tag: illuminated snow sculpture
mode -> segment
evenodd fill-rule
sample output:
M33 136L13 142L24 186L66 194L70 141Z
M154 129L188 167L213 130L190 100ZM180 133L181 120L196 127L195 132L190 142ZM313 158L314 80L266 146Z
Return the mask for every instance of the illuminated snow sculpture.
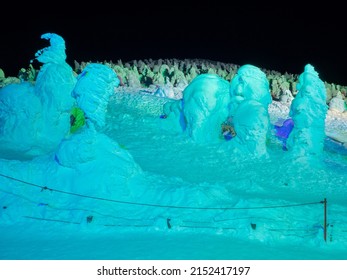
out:
M258 67L251 65L245 65L240 67L236 75L232 80L230 86L230 94L231 98L229 118L234 128L236 135L232 142L235 142L238 149L246 153L250 153L256 156L261 156L267 153L266 144L270 121L268 111L268 106L272 100L269 88L269 83L265 74Z
M43 63L37 78L35 85L28 82L24 82L17 84L11 84L6 86L0 90L0 157L8 159L26 160L41 155L47 154L55 151L62 139L69 133L70 127L70 111L75 100L70 96L76 82L72 69L65 61L66 57L65 50L65 42L59 35L48 33L40 37L49 41L51 45L39 51L35 55L37 60Z
M78 81L71 95L76 99L79 108L83 110L88 117L89 121L99 127L103 127L105 124L105 116L110 98L114 93L115 88L119 86L120 80L114 71L109 67L96 63L91 63L86 66L81 74L77 77Z
M236 111L233 120L234 127L236 135L232 140L238 143L237 148L242 151L246 154L251 154L255 156L262 156L267 154L267 149L266 145L269 129L269 117L268 110L258 102L254 100L248 100L241 102Z
M291 105L290 112L290 116L294 122L294 126L292 131L289 135L287 141L287 149L292 152L293 156L297 158L315 155L320 155L323 151L325 135L325 120L328 108L326 101L326 91L324 83L319 78L319 76L312 65L308 64L304 67L304 72L299 77L299 82L297 86L298 92Z
M109 198L119 199L123 195L127 196L131 193L133 180L140 180L144 176L136 176L142 172L129 153L114 141L100 132L105 123L105 116L110 96L114 93L114 89L119 85L119 80L115 72L109 66L93 63L89 64L79 76L75 78L71 69L65 62L65 45L63 40L60 36L53 34L45 34L41 38L50 39L51 46L36 53L38 60L44 63L37 79L35 86L25 82L18 85L10 85L1 90L0 115L0 129L1 133L0 144L0 173L18 178L22 180L63 190L92 195L99 194ZM84 117L85 123L71 133L71 114L76 107ZM57 196L53 196L49 199L56 200ZM139 194L138 187L135 194Z
M222 138L223 126L226 124L234 129L236 133L230 142L232 147L234 147L243 153L249 153L260 156L266 154L266 142L269 129L269 121L268 106L272 100L270 93L269 84L265 74L258 67L251 65L245 65L240 67L236 75L230 83L215 74L202 74L196 77L185 89L181 100L169 102L164 105L164 111L166 118L176 130L186 131L189 136L196 142L203 143L219 142Z
M187 132L194 141L204 143L220 141L221 132L221 126L228 116L228 105L230 101L229 88L229 82L214 74L201 74L192 80L192 82L187 86L183 92L183 113L185 118Z
M231 82L230 87L231 102L230 105L230 115L233 116L236 110L241 103L246 100L254 100L260 103L263 107L267 109L272 100L269 87L269 83L264 72L259 68L253 65L247 64L240 67Z
M58 150L55 155L55 160L59 165L76 170L78 174L83 174L84 182L75 188L81 187L84 193L92 193L105 191L109 194L118 195L125 194L127 183L132 176L141 172L140 168L135 162L130 154L117 143L99 131L105 124L105 117L110 96L114 93L114 89L118 86L120 82L115 72L109 67L105 65L94 63L90 63L78 77L77 83L72 95L77 98L77 106L83 110L86 118L86 124L80 129L62 142Z
M230 102L229 89L229 83L225 80L215 74L201 74L193 79L191 83L183 90L183 97L181 100L170 102L164 105L164 111L167 116L168 120L172 120L181 130L186 131L189 136L197 143L207 143L220 141L221 137L221 124L224 122L228 115L228 103Z
M340 91L338 91L335 97L332 98L329 103L329 110L335 111L341 113L345 112L347 109L347 105L344 99L344 97Z
M161 118L165 118L165 126L162 127L165 129L169 129L169 130L177 133L181 133L185 131L186 129L186 122L185 117L183 111L183 97L182 99L176 100L171 100L165 103L163 107L163 111L164 113L161 117Z

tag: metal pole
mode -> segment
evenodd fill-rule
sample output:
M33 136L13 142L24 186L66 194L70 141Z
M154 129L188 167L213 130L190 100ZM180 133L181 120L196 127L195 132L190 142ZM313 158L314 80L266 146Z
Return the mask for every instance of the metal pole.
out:
M327 199L325 198L323 202L324 204L324 239L326 243L327 240Z

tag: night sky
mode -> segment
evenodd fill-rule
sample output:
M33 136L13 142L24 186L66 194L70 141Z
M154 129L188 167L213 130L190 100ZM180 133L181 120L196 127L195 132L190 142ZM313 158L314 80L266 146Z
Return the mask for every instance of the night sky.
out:
M195 58L207 59L240 65L252 64L261 68L285 73L300 74L308 62L313 65L323 81L347 86L347 15L343 7L335 6L316 8L305 8L301 4L277 5L253 4L246 2L242 4L230 0L227 6L216 1L210 1L208 5L201 1L199 7L188 3L183 4L173 1L161 2L160 6L142 2L142 4L132 1L121 4L114 2L113 7L97 1L92 4L82 3L78 9L65 6L58 8L52 5L43 12L46 4L24 7L15 2L9 11L16 9L16 13L6 13L1 19L2 28L0 66L7 76L16 76L21 67L27 68L36 51L47 46L47 42L39 38L43 33L50 32L60 34L66 41L67 62L73 67L74 60L96 62L121 60L125 62L136 59Z

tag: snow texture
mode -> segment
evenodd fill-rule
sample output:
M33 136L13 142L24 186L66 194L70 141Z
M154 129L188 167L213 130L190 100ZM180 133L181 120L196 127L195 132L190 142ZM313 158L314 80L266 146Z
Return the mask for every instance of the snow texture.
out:
M179 127L184 131L197 143L211 143L224 141L222 133L222 127L223 123L227 123L235 129L236 137L230 141L233 148L238 150L242 153L252 154L258 156L266 155L266 141L270 122L268 112L268 107L272 100L270 95L269 84L264 73L258 67L251 65L243 65L238 71L231 84L216 74L200 74L183 90L183 99L169 102L164 105L164 113L175 131L179 131Z
M214 74L203 74L196 77L185 89L183 93L182 109L186 123L187 134L195 141L199 143L215 142L220 140L221 132L221 124L228 118L228 105L230 101L229 90L229 82Z
M336 96L331 99L329 103L329 110L333 110L342 113L346 111L347 106L340 91L338 91Z
M73 75L72 69L65 61L65 44L63 39L59 35L49 33L42 36L45 39L50 40L51 46L39 51L36 55L38 60L44 63L38 75L35 85L27 82L16 84L11 84L0 89L0 153L3 158L23 160L53 152L58 146L62 139L68 134L70 127L70 111L74 102L71 93L75 85L76 81Z
M236 146L242 153L251 154L257 157L266 155L267 151L266 144L270 126L270 119L268 111L268 107L272 100L270 93L268 81L264 72L261 71L258 67L251 65L245 65L240 67L236 75L232 81L230 87L231 102L229 107L230 109L230 117L234 125L236 134L235 140L237 144Z
M299 91L292 103L290 109L290 116L294 122L294 127L287 140L287 148L292 154L294 158L305 158L313 156L318 156L322 154L323 150L325 135L325 121L328 108L326 101L326 90L323 82L319 78L318 74L312 65L308 64L305 67L304 72L300 75L299 80L298 89Z
M264 72L256 66L247 64L242 66L238 69L237 73L231 82L230 87L231 102L230 107L230 115L233 116L237 108L240 103L246 100L254 100L258 102L266 109L272 100L270 92L269 83Z
M29 232L50 230L48 240L61 240L69 231L78 232L78 240L85 240L86 232L93 241L107 227L111 235L127 237L135 233L145 240L145 232L169 233L170 239L191 232L224 236L232 245L236 239L258 245L247 250L250 256L264 256L259 248L303 246L310 251L309 258L317 251L322 252L326 247L321 226L323 213L320 201L325 196L333 206L329 211L329 235L332 248L332 258L342 255L339 250L346 248L345 226L346 222L345 158L326 153L324 168L301 168L298 175L298 165L293 164L289 155L310 156L323 154L325 119L327 111L324 86L312 66L307 65L300 78L299 91L291 105L290 115L295 126L289 137L290 143L289 152L284 152L269 133L270 127L269 107L275 118L287 114L288 104L272 103L268 82L264 73L252 64L240 67L231 84L216 74L200 74L183 91L182 99L172 100L166 92L151 96L138 89L135 94L118 91L119 79L112 69L107 66L92 63L85 68L76 80L71 69L65 62L65 43L59 35L49 33L42 37L51 41L51 46L37 53L38 60L44 63L34 86L27 82L5 86L0 92L0 173L6 176L0 176L0 215L2 223L21 229L31 227ZM71 108L76 106L82 109L86 117L86 124L73 134L69 133ZM229 142L222 137L221 126L226 121L235 128L236 135ZM8 258L14 252L10 242L1 246L0 258ZM165 258L166 248L156 244L163 252L146 251L146 258ZM35 248L26 258L57 256L55 250L46 254L35 254L35 250L43 252L42 248ZM220 255L215 250L215 243L209 243L213 258L222 258L231 254ZM7 226L2 232L6 240L16 240ZM37 236L18 234L29 238L22 247L27 248ZM233 156L234 151L251 156L246 159ZM113 250L107 256L122 258L118 250ZM275 207L297 203L305 203L300 207ZM198 247L204 252L207 243L201 242ZM275 259L283 256L284 252L273 255ZM165 125L170 129L164 132L159 129ZM159 119L159 112L164 109L163 119ZM47 224L53 222L61 222L52 227ZM105 252L101 252L97 257L105 258ZM61 255L66 258L73 256L66 253ZM178 257L175 250L170 257ZM133 252L129 258L138 258ZM65 252L67 246L60 246Z
M105 116L109 99L114 93L114 89L119 86L120 82L115 72L107 66L101 64L94 63L87 65L83 72L78 76L78 80L72 94L74 98L76 98L78 106L83 110L87 118L91 120L95 124L100 127L105 126Z

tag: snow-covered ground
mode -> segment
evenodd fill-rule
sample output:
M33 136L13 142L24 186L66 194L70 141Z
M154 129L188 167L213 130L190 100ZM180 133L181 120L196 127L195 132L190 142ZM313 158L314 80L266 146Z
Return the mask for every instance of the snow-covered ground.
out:
M291 106L285 99L291 95L283 95L283 103L271 100L268 78L259 68L252 65L242 65L230 83L214 73L203 73L187 84L141 87L135 76L136 87L126 87L113 69L100 63L89 63L77 77L66 62L65 42L58 34L47 33L41 36L52 44L35 54L38 60L44 64L34 82L21 82L2 87L0 93L0 260L53 259L231 259L347 259L347 157L346 136L347 120L344 105L341 92L332 110L327 113L325 86L311 65L306 65L304 73L299 77L300 88ZM275 135L274 125L285 120L292 108L294 127L285 146ZM234 135L226 139L221 128Z
M94 192L94 197L107 200L100 200L75 196L48 190L41 191L35 187L16 182L1 185L0 207L1 219L0 259L335 259L347 259L347 233L347 155L338 154L328 141L321 165L305 167L292 163L274 137L269 144L269 155L268 159L235 158L223 143L211 144L198 144L183 135L168 129L164 120L159 117L168 98L156 96L147 90L122 88L117 89L109 104L106 125L103 132L131 154L143 171L143 179L129 183L130 192L139 191L136 201L109 199L102 193ZM326 121L326 131L339 134L346 132L347 122L346 114L329 111ZM269 108L271 123L288 115L290 105L273 101ZM321 202L326 197L328 202L328 226L327 243L323 238L324 208ZM60 190L53 182L58 178L47 180L49 188ZM75 192L83 195L83 186Z

